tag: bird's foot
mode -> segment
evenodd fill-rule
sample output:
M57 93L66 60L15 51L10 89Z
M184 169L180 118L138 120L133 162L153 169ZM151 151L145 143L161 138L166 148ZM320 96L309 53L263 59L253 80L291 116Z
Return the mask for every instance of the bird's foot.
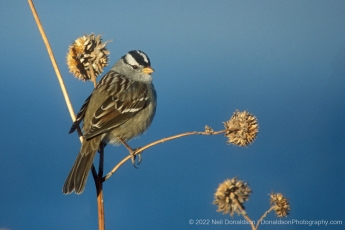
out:
M142 151L138 153L135 154L136 150L140 148L133 149L123 140L120 138L119 137L120 142L126 147L129 152L131 156L132 165L136 168L139 168L135 165L139 165L142 161L142 157L141 155ZM138 162L137 164L135 163L136 159L136 155L138 155Z
M134 149L131 149L130 152L132 164L135 168L139 168L136 166L139 165L142 161L142 157L141 153L143 152L140 152L136 154L134 154L137 149L140 149L138 148ZM138 162L136 165L136 158L138 155Z

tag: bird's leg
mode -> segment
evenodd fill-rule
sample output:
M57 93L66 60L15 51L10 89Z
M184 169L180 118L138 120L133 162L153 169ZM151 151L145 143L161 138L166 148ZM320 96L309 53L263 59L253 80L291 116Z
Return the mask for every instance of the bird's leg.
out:
M103 150L107 145L107 144L102 142L99 147L98 151L100 154L102 150L103 152ZM101 146L102 145L104 146Z
M141 152L136 154L135 156L134 152L135 154L135 151L139 148L133 149L125 142L125 141L120 138L118 138L122 144L126 147L129 152L131 156L131 160L134 167L137 168L135 163L136 155L139 155L138 156L138 162L137 166L138 165L141 163L142 159Z

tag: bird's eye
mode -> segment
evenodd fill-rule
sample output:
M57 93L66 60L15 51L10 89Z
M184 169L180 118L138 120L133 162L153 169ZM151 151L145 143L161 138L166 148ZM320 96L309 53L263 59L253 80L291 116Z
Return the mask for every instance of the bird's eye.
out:
M138 66L136 65L132 65L133 70L134 69L138 69Z

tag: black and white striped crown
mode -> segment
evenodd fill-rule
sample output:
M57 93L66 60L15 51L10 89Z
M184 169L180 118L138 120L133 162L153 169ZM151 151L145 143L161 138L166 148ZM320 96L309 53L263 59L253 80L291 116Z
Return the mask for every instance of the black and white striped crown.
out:
M145 67L151 66L150 60L148 56L143 52L139 50L131 50L133 51L129 51L126 55L125 54L122 58L126 64L133 66L139 65Z

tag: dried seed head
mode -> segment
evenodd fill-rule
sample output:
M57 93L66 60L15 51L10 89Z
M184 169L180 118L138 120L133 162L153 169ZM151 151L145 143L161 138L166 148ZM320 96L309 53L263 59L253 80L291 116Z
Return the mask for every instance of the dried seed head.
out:
M250 193L251 195L251 190L247 184L248 183L242 182L244 181L239 180L238 181L236 177L234 178L225 180L224 182L220 184L216 191L214 195L215 199L213 203L214 204L218 206L217 212L223 212L223 214L231 213L230 214L232 217L235 211L239 214L245 209L243 205L244 202L248 200Z
M270 200L270 204L273 204L275 207L275 209L274 209L278 217L287 217L285 216L289 215L290 207L288 200L280 193L275 194L273 193L270 194L271 199Z
M92 33L93 34L82 36L75 40L69 47L67 57L67 64L71 73L76 77L81 80L85 81L91 79L91 67L93 72L96 77L102 73L104 67L108 65L108 55L111 53L105 48L108 41L103 43L102 44L101 35L96 36Z
M230 120L226 122L224 122L225 129L228 131L224 134L228 137L228 139L227 143L231 143L240 146L247 146L252 143L255 139L258 133L258 127L257 118L253 115L246 111L240 112L236 110Z

